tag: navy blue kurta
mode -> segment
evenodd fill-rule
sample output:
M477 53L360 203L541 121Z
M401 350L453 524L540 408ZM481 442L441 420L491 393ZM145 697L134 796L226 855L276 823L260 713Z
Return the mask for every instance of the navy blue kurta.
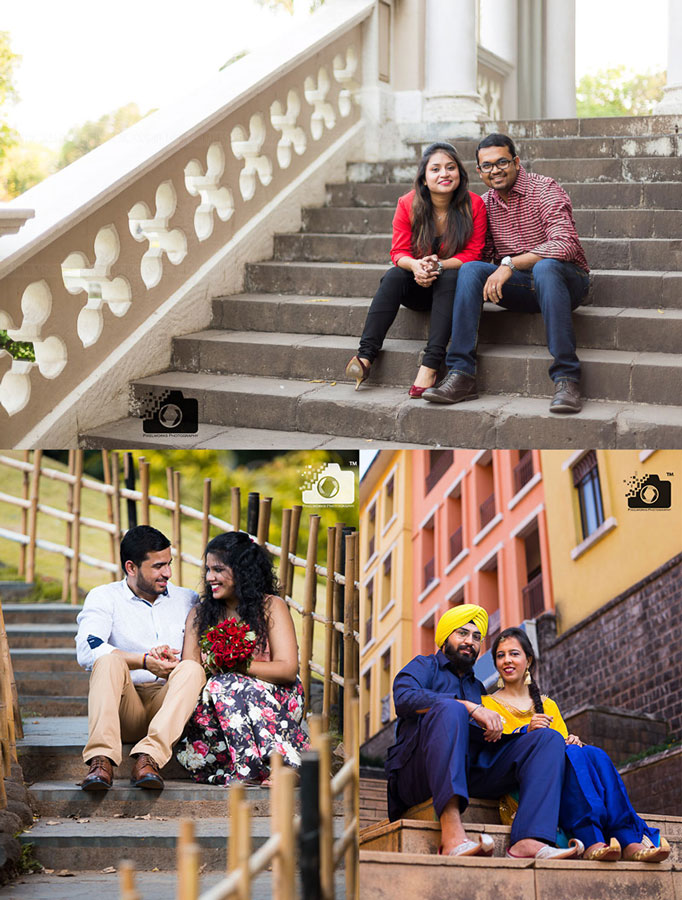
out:
M485 689L472 673L458 676L441 650L434 655L416 657L397 674L393 685L395 708L397 713L396 742L388 751L387 761L389 818L394 822L410 807L431 797L438 817L453 796L459 797L460 811L466 809L470 792L475 796L497 798L515 788L519 788L519 808L512 827L511 845L526 837L553 843L556 838L561 790L565 761L565 742L560 734L550 729L538 729L524 735L503 735L498 742L485 742L482 728L471 721L461 699L478 704Z

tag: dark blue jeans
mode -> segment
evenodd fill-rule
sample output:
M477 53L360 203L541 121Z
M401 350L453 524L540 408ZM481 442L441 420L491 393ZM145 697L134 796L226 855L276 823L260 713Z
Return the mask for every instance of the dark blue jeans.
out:
M580 382L580 363L576 354L576 345L572 319L572 310L579 306L589 287L589 276L573 264L554 259L543 259L534 266L532 272L515 270L503 287L503 294L500 305L508 309L526 312L541 312L544 320L549 351L555 359L548 372L553 381L565 380ZM454 300L451 341L446 358L447 369L473 376L476 372L476 352L479 324L483 303L483 288L487 279L498 267L487 262L475 261L466 263L460 268Z

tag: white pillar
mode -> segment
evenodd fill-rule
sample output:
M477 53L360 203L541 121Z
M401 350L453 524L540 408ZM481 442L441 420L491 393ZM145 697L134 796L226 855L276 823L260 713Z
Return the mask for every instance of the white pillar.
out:
M546 0L545 35L545 62L544 81L545 89L544 118L576 118L575 44L575 0Z
M682 114L682 54L680 50L682 43L682 0L668 0L668 45L667 68L667 81L664 91L664 97L655 109L655 114Z
M425 122L476 123L488 119L477 91L477 61L476 0L427 0L425 32L425 84L423 117Z

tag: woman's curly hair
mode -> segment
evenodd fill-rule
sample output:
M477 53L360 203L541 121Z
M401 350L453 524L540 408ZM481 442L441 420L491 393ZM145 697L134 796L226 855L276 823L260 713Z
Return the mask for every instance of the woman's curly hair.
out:
M528 686L531 699L536 713L543 713L544 709L539 687L534 677L534 673L536 666L535 655L530 641L526 633L523 629L516 627L509 627L500 632L493 643L492 650L493 663L496 665L496 655L499 644L506 639L513 638L517 640L529 661L529 670L531 678L531 682Z
M267 640L266 597L279 594L279 586L270 553L265 548L254 541L244 532L228 532L216 536L206 546L204 558L211 554L218 557L224 565L230 568L234 582L234 593L238 601L237 616L250 626L257 636L257 649L264 649ZM214 599L204 577L203 593L199 600L194 624L199 637L212 626L224 620L226 615L225 606L220 600Z

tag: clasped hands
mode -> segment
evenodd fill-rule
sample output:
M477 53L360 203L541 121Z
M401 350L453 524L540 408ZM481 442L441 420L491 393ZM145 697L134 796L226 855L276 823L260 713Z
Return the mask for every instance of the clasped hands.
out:
M554 717L550 715L537 713L533 715L528 726L528 731L530 731L542 728L550 727ZM572 744L583 747L583 743L577 735L569 734L566 740L566 744Z
M438 256L434 254L418 259L414 259L411 266L415 280L420 286L425 287L431 286L438 276Z
M163 678L167 678L180 661L177 655L181 651L176 648L172 648L167 645L160 645L148 651L145 662L147 670L157 677Z

